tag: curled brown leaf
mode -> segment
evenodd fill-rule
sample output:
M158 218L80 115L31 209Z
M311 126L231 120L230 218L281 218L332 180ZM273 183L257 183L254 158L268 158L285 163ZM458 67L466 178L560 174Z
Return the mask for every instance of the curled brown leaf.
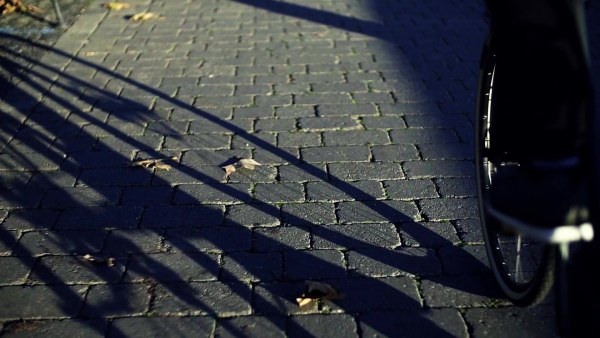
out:
M315 300L311 298L296 298L296 300L298 303L299 307L303 307L313 302Z
M143 12L145 13L139 13L135 15L131 16L130 20L133 21L145 21L153 19L159 20L163 20L166 18L163 16L158 14L147 12Z
M111 257L107 258L97 256L93 256L89 254L87 254L83 256L82 257L83 260L89 262L96 264L102 264L102 265L106 264L108 266L114 266L114 258Z
M23 4L21 0L0 0L0 14L8 14L17 11L40 14L44 12L41 9L34 5L27 5Z
M236 165L231 164L223 167L222 167L225 171L226 172L225 177L225 179L228 179L231 174L237 170L235 166Z
M41 9L36 6L32 5L27 5L26 10L28 12L39 14L41 14L44 12Z
M171 160L175 161L178 160L178 156L172 156L172 157L160 159L149 159L134 161L127 164L131 167L155 168L158 170L170 170L171 166L162 162L167 160Z
M306 292L302 294L302 296L296 299L300 307L305 306L316 300L330 300L343 299L345 295L338 292L335 288L328 284L320 282L310 281L305 281L306 288Z
M253 159L243 158L238 161L239 165L245 168L252 170L254 170L256 166L261 166L263 165L259 163Z
M154 169L155 168L158 170L165 170L169 171L171 168L171 166L167 164L162 163L158 163L154 165Z
M237 171L238 169L243 168L251 170L253 170L258 166L262 166L262 164L257 162L253 159L237 157L238 159L236 162L222 167L225 171L226 172L225 176L225 180L227 180L231 174Z
M103 7L108 9L111 10L115 10L115 11L128 8L130 7L130 4L126 3L114 2L109 2L111 3L107 3L103 4Z

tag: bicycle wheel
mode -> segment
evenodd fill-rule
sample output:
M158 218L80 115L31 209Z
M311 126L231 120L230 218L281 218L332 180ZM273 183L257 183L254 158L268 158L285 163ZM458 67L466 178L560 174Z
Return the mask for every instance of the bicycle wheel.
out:
M492 111L494 80L497 70L496 54L490 34L486 41L481 58L477 98L475 145L476 174L481 225L490 266L498 285L510 301L519 306L532 306L542 301L552 287L554 280L554 274L556 247L530 239L523 235L518 233L508 224L504 224L489 215L485 207L489 191L492 186L496 170L501 166L518 165L507 161L503 162L500 156L492 156L490 146L493 141L490 136Z

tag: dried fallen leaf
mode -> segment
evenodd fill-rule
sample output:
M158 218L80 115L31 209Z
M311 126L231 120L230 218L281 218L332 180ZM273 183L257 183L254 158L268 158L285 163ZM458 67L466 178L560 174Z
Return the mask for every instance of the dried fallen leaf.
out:
M130 20L133 21L145 21L153 19L162 20L166 19L164 18L166 17L157 14L148 12L143 12L145 13L141 13L131 16Z
M235 162L235 163L227 165L222 167L222 169L224 169L226 173L225 175L225 179L228 179L231 174L241 168L245 168L251 170L253 170L257 167L255 166L259 166L263 165L259 163L253 159L241 158L237 157L240 159Z
M21 0L0 0L0 14L8 14L17 11L39 14L44 13L41 9L33 5L27 5L23 4Z
M170 170L171 166L162 162L166 160L178 160L178 156L173 156L168 158L162 159L149 159L134 161L127 164L131 167L155 168L158 170Z
M315 300L311 298L297 298L296 300L298 303L299 307L302 307L307 305L313 302Z
M114 258L110 257L106 258L95 256L89 255L91 254L87 254L82 257L82 259L86 261L96 264L105 264L108 266L114 266Z
M243 158L238 161L238 163L243 167L252 170L254 170L256 166L260 166L263 165L259 163L253 159L249 159Z
M8 14L16 11L17 7L11 6L7 6L3 8L1 14Z
M300 307L307 305L316 300L332 300L345 298L343 294L339 294L337 290L330 285L322 282L306 281L307 290L301 297L296 299Z
M26 10L26 12L29 12L38 14L42 14L44 12L41 9L33 5L27 5Z
M225 171L226 172L225 177L226 180L232 173L236 171L236 168L234 164L232 164L222 167Z
M169 171L171 168L171 166L167 164L162 163L158 163L154 165L154 169L155 168L158 170L165 170Z
M130 7L130 4L126 3L112 2L108 3L103 4L103 7L108 9L111 10L115 10L115 11L128 8Z

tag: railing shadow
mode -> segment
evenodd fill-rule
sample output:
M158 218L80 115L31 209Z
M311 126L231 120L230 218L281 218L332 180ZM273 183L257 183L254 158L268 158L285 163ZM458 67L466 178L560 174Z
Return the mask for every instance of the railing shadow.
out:
M190 256L200 248L192 243L195 237L199 235L218 250L240 250L238 243L231 243L223 239L222 234L223 230L209 231L185 231L182 237L177 230L172 231L177 234L176 239L169 242L174 248ZM128 273L147 277L158 282L172 282L181 278L166 265L162 265L148 256L136 259L141 262L128 267ZM54 240L57 247L72 247L73 251L65 252L59 251L49 253L80 254L87 252L103 252L101 242L90 240L86 242L80 232L71 232L57 232L61 237ZM54 286L54 292L62 298L68 300L64 306L64 313L73 314L72 304L76 304L75 300L76 294L65 294L65 287L59 284L60 278L56 277L52 271L42 263L36 266L35 281ZM211 310L204 305L202 301L196 298L197 290L191 289L188 284L171 284L159 284L188 306L210 314ZM242 191L226 187L219 181L208 177L188 166L181 166L176 168L191 177L211 186L236 200L248 200L248 194ZM28 147L38 154L42 154L54 164L64 166L64 158L61 154L61 147L57 148L55 153L49 153L44 142L44 136L40 133L33 132L23 142L27 143ZM329 273L325 276L315 276L319 278L343 278L345 273L343 268L323 261L319 258L306 254L301 254L296 260L307 266L319 267ZM97 316L101 314L113 314L112 311L120 302L123 286L117 285L107 293L113 295L114 304L110 302L111 296L105 295L109 303L100 303L97 307L85 308L82 316ZM420 274L424 272L415 270L411 271L416 266L422 266L417 260L421 259L399 254L395 255L395 261L379 254L372 258L380 260L387 259L384 263L410 274L416 272ZM319 235L333 243L342 242L346 248L360 247L377 249L375 245L363 242L320 227ZM412 217L403 216L397 209L392 209L385 204L375 201L370 205L371 211L381 215L385 219L396 222L412 220ZM114 254L118 257L128 254L146 252L142 248L138 248L134 241L118 237L113 246L120 249L112 252L109 247L106 253ZM12 249L15 254L26 257L42 253L48 253L49 247L45 246L38 252L32 252L25 247L28 242L39 242L41 238L31 239L31 233L26 233L20 240ZM38 184L57 193L55 199L61 202L54 207L77 206L77 201L70 200L70 195L59 189L51 182L41 180ZM119 131L105 125L105 130L112 135L116 135L122 142L144 149L144 145ZM278 243L268 243L272 240L254 233L254 241L261 241L265 247L278 247L285 252L294 249ZM76 168L81 163L85 161L83 153L73 152L68 155L68 167ZM214 260L207 259L205 255L195 254L193 260L200 266L207 270L212 270L205 265L212 265L214 270L215 264ZM378 290L384 294L397 294L397 290L373 280L373 284L368 289ZM365 193L351 186L345 187L342 180L337 186L348 194L364 198ZM35 168L35 163L26 163L26 156L11 151L10 155L25 168ZM105 273L95 272L103 282L114 283L118 275L109 271ZM301 292L302 285L294 282L292 287L287 287L289 293L287 299ZM249 229L245 227L233 228L239 237L250 238ZM272 215L279 215L280 210L267 204L262 204L266 212ZM307 222L293 215L283 216L291 224ZM29 201L12 198L13 205L28 206L35 206ZM268 306L262 305L261 312L268 313L281 313L281 309L273 309ZM243 285L238 285L237 296L249 298L248 290L239 289ZM305 166L304 170L315 175L323 175L318 169ZM167 240L171 231L167 229L167 234L161 229L153 231L160 236L166 236ZM235 280L235 276L221 272L221 279ZM116 158L126 162L132 159L117 154ZM61 99L48 92L47 96L60 103ZM271 149L285 158L290 156L277 149ZM93 136L82 132L77 135L82 139ZM100 121L96 121L91 117L84 117L89 121L101 126ZM255 139L250 135L246 135L250 141L260 144L260 140ZM32 114L27 118L34 123L36 117ZM252 272L255 268L249 265L243 267ZM86 230L94 237L102 234ZM51 241L54 239L42 235L44 241ZM414 302L409 308L418 308L418 303ZM163 155L155 151L148 154L157 156ZM65 108L70 108L68 102L61 102ZM188 195L189 200L184 203L188 203L196 198ZM411 261L405 264L402 260L410 257ZM168 182L155 182L159 185L168 185ZM102 194L108 194L99 187L98 192ZM403 304L403 297L399 295L399 304ZM135 109L140 109L135 102L131 102ZM15 241L5 240L6 246ZM365 250L365 256L374 255ZM154 265L154 269L141 268ZM81 183L94 187L84 180ZM99 223L92 218L91 223ZM245 249L250 249L247 241ZM134 270L139 266L140 271ZM404 304L399 306L405 307L408 305ZM428 237L434 236L428 233Z
M224 207L219 205L204 206L201 196L192 191L170 188L172 182L161 177L162 173L125 167L134 149L137 157L165 157L181 150L160 150L131 135L137 124L143 123L153 111L144 100L129 99L40 63L22 81L27 84L27 91L16 88L6 102L20 112L2 115L2 133L9 141L0 160L2 168L20 168L24 170L4 182L7 194L3 202L10 211L21 207L53 211L60 215L57 221L48 225L48 236L41 231L26 232L19 238L2 228L0 240L25 264L34 267L31 283L47 285L62 299L62 311L68 315L89 318L118 315L128 311L144 313L161 304L155 300L163 296L172 299L170 306L159 308L158 313L196 313L219 315L228 310L201 298L201 284L215 281L213 292L232 292L235 300L245 304L237 313L286 314L297 312L292 301L301 291L305 276L333 281L349 293L348 298L337 304L343 312L361 312L367 299L387 299L379 303L371 301L369 310L420 310L421 305L417 290L401 289L391 281L372 278L360 271L352 271L352 279L347 279L345 267L337 263L346 259L339 251L331 250L325 258L292 246L232 220L223 225ZM305 229L322 240L324 248L356 250L362 259L398 270L400 275L438 276L444 269L434 251L456 244L424 227L412 232L415 242L422 238L437 244L430 248L382 249L376 241L389 241L387 228L362 227L375 239L366 241L344 233L342 226L313 226L306 216L253 197L247 190L244 182L225 184L214 175L186 163L186 155L193 153L183 151L172 170L202 184L221 196L226 203L249 202L268 216L283 219L290 229ZM301 162L297 156L276 147L247 130L142 83L76 57L71 62L128 84L151 97L158 98L186 111L196 118L219 127L268 152L282 162L300 164L304 174L315 178L330 177L329 183L357 202L351 207L355 220L375 219L395 225L421 220L415 202L399 202L391 204L325 172L316 165ZM83 304L81 296L71 287L67 287L50 262L73 259L72 255L86 253L113 255L122 270L90 268L88 283L102 283L87 289L87 301L79 313L72 304ZM123 205L123 189L128 189L132 178L136 186L162 186L183 214L167 218L169 223L159 224L165 213L156 210L172 204L170 200L156 201L156 196L144 195L131 206ZM261 248L276 248L275 261L300 264L306 267L320 267L315 271L298 269L295 275L278 271L273 274L250 261L245 252L265 255L265 251L257 250L253 243L260 243ZM213 252L232 253L226 257L250 273L271 281L253 285L254 291L234 273L220 267ZM72 179L60 182L41 171L34 185L47 194L40 197L17 177L39 169L41 164L50 170L64 170ZM188 278L175 271L166 259L167 253L181 253L203 273ZM81 188L96 194L100 208L90 208L73 192ZM150 294L144 306L132 303L128 309L122 306L122 295L131 294ZM116 151L95 141L97 133L114 137L126 151ZM468 273L486 273L484 264L468 255L464 255ZM156 133L181 137L182 132L164 123ZM497 296L495 291L468 287L465 291L490 297ZM110 125L106 117L119 117L132 124L127 130L121 123ZM383 27L368 24L367 34L378 37ZM386 327L375 319L367 324L379 332L386 332ZM294 7L294 15L314 15L313 10ZM431 333L443 335L448 333L429 322ZM200 225L186 218L192 212L202 217ZM327 203L310 203L312 207L330 212ZM35 127L23 127L13 136L11 132L24 121ZM36 253L31 243L49 242ZM39 220L23 212L25 221L39 224ZM276 12L291 4L279 3L271 9ZM81 112L81 104L101 109ZM37 264L29 258L44 253L52 254L37 259ZM326 20L340 19L340 15L326 14ZM55 128L47 122L55 118L61 121ZM55 55L72 58L58 50L52 50ZM47 74L62 75L58 83ZM32 91L45 97L40 104ZM308 335L299 325L291 329ZM272 191L286 197L288 190ZM346 21L364 27L364 21ZM64 120L57 111L69 111ZM55 136L63 136L64 141L56 142ZM18 70L19 64L12 64L11 69ZM404 229L410 236L412 227ZM284 299L283 304L272 299Z

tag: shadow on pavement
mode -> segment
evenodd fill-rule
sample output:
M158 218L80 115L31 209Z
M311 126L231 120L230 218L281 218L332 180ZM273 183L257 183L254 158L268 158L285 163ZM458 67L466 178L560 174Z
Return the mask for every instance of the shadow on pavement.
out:
M383 334L394 334L397 329L386 320L386 311L406 311L406 317L398 319L404 325L415 325L433 335L446 335L447 331L430 322L431 311L422 311L421 297L408 276L429 276L439 284L484 297L499 297L497 290L489 288L483 250L476 259L447 239L416 223L421 217L414 202L383 201L313 164L302 162L297 155L275 146L244 128L160 90L56 49L50 51L55 57L72 58L69 67L94 71L104 77L126 84L140 95L133 99L40 63L24 77L19 71L20 65L7 60L8 69L23 82L5 101L14 111L2 113L0 135L6 144L0 157L0 164L4 170L2 207L10 212L0 231L0 246L11 250L22 266L34 270L27 280L29 296L43 295L42 288L50 288L59 309L50 309L49 317L77 317L102 335L109 324L101 324L95 319L130 314L204 314L222 317L246 314L275 315L272 323L284 330L280 316L297 313L318 313L320 308L298 309L293 300L303 291L305 279L325 280L343 289L348 298L334 304L344 313L382 312L381 316L363 316L364 324ZM159 100L185 112L189 118L230 133L266 152L275 163L289 163L310 177L322 179L356 202L347 210L348 224L375 219L382 222L355 228L365 234L362 241L348 234L348 225L313 226L313 216L332 212L332 205L323 203L295 204L298 209L310 204L311 213L289 207L278 207L278 202L295 193L293 188L282 185L267 195L273 201L257 199L248 192L252 179L222 183L222 172L216 165L224 159L207 153L173 149L157 150L159 145L150 143L161 134L175 140L182 140L186 129L166 120L154 103ZM295 16L385 40L391 39L383 25L282 2L261 1L250 4L278 13ZM203 204L202 197L216 195L226 204L240 207L239 200L250 208L259 209L264 216L283 220L285 226L276 228L251 228L231 219L224 220L225 206L221 204ZM460 273L482 275L480 284L459 283L441 276L447 267L439 262L443 251L462 257ZM277 239L277 231L297 232L300 237L309 232L318 239L323 250L305 250ZM397 226L417 243L422 240L434 243L431 247L387 249L380 246L381 241L396 244L389 231ZM160 158L177 155L170 172L161 172L126 166L133 159ZM343 262L348 259L369 266L398 271L398 277L374 278L363 268L351 270L349 279ZM80 263L76 255L87 254L115 257L115 268ZM7 230L6 225L16 213L24 222L38 225L37 231L26 231L19 237L17 224ZM167 177L176 174L198 184L176 189ZM41 308L24 308L19 315L24 318L39 316ZM240 282L239 268L252 276L254 284ZM310 335L300 325L290 322L288 329L306 336ZM219 252L229 252L226 269L219 262ZM14 318L14 309L0 310L2 318ZM282 264L296 264L297 268L282 272ZM344 257L337 248L352 250L351 257ZM6 286L0 292L8 293L22 286ZM226 328L234 335L244 335L232 325ZM119 327L112 325L111 334L119 335ZM238 149L222 154L243 153L248 150ZM152 121L144 133L144 122Z

